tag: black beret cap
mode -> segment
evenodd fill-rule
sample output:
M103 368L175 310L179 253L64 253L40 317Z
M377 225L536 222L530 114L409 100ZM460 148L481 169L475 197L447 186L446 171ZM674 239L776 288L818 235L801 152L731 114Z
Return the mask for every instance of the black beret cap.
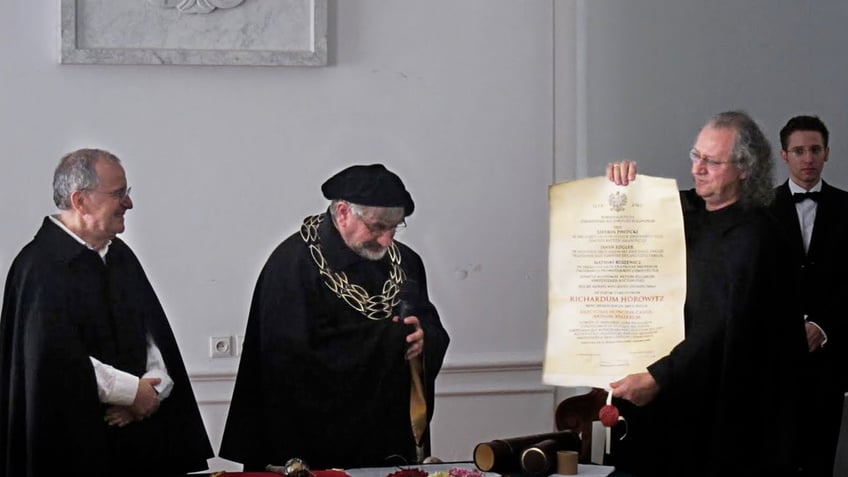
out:
M370 165L357 165L351 166L339 172L327 180L321 187L324 197L330 200L338 199L361 205L381 207L403 207L405 216L411 215L414 209L414 203L400 178L381 164L374 164Z

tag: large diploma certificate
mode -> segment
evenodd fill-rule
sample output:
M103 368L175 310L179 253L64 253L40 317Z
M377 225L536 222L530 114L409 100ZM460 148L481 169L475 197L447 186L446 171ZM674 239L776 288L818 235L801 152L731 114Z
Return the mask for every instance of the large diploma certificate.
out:
M641 175L627 186L618 186L603 176L550 186L549 299L548 333L542 380L548 384L563 386L588 386L608 388L610 383L632 373L644 372L647 366L668 353L684 336L683 308L686 291L686 266L683 221L678 189L674 180Z

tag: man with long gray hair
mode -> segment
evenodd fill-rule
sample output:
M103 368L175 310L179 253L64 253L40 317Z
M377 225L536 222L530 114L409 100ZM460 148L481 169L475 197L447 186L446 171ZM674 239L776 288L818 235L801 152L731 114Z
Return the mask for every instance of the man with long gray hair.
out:
M647 367L644 372L632 374L610 384L615 401L627 421L627 436L612 445L616 468L642 476L793 475L797 468L797 380L806 345L803 323L791 313L785 245L767 208L773 196L772 184L773 164L769 142L752 118L744 112L728 111L713 117L701 130L689 154L694 189L681 192L687 257L686 298L684 309L685 338L666 355ZM622 186L636 179L636 163L625 161L607 166L607 178Z
M160 303L135 254L117 235L125 230L124 215L133 205L124 170L118 157L99 149L83 149L64 155L54 173L53 196L60 213L46 217L34 238L16 257L6 279L0 327L0 475L19 477L57 474L101 476L130 475L179 475L207 468L206 459L213 455L178 347Z

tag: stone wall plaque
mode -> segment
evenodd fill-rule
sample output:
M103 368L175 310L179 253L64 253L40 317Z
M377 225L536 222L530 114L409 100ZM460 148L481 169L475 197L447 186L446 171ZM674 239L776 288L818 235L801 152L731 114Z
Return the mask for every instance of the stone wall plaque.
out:
M306 66L327 65L327 0L61 0L61 64L132 64Z

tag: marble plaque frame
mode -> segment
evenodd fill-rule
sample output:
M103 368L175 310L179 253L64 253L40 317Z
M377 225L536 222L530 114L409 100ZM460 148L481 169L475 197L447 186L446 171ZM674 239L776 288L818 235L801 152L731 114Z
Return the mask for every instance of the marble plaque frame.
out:
M276 0L244 0L243 6L250 2L278 2L261 5L265 11L278 9L272 13L276 17L285 16L288 10L301 9L297 14L312 21L287 21L285 33L273 34L269 38L287 37L290 43L270 48L244 48L215 45L198 45L196 36L186 37L196 44L185 47L171 44L151 47L146 44L126 46L134 41L131 35L142 32L145 38L140 43L151 43L151 34L165 36L173 43L173 35L166 31L171 25L162 25L161 15L166 15L164 7L160 9L157 28L124 28L115 33L100 34L103 25L91 26L86 23L87 15L83 15L84 9L98 8L109 10L106 14L112 18L120 18L129 5L136 8L146 0L112 0L107 2L92 0L86 5L81 4L87 0L61 0L61 46L60 63L65 64L162 64L185 65L246 65L269 66L322 66L327 64L327 0L311 0L280 2ZM206 22L220 21L230 10L220 9L207 14L193 14L179 19L180 12L173 8L167 12L174 24L179 20L192 22L194 28ZM87 45L83 40L88 36L98 36L96 45ZM235 43L248 44L253 42L253 38L236 38ZM260 26L266 30L275 28L274 24L266 21ZM110 44L110 35L128 37ZM232 29L231 36L241 34L243 29ZM130 15L134 15L133 11L126 11ZM154 36L152 43L158 43Z

